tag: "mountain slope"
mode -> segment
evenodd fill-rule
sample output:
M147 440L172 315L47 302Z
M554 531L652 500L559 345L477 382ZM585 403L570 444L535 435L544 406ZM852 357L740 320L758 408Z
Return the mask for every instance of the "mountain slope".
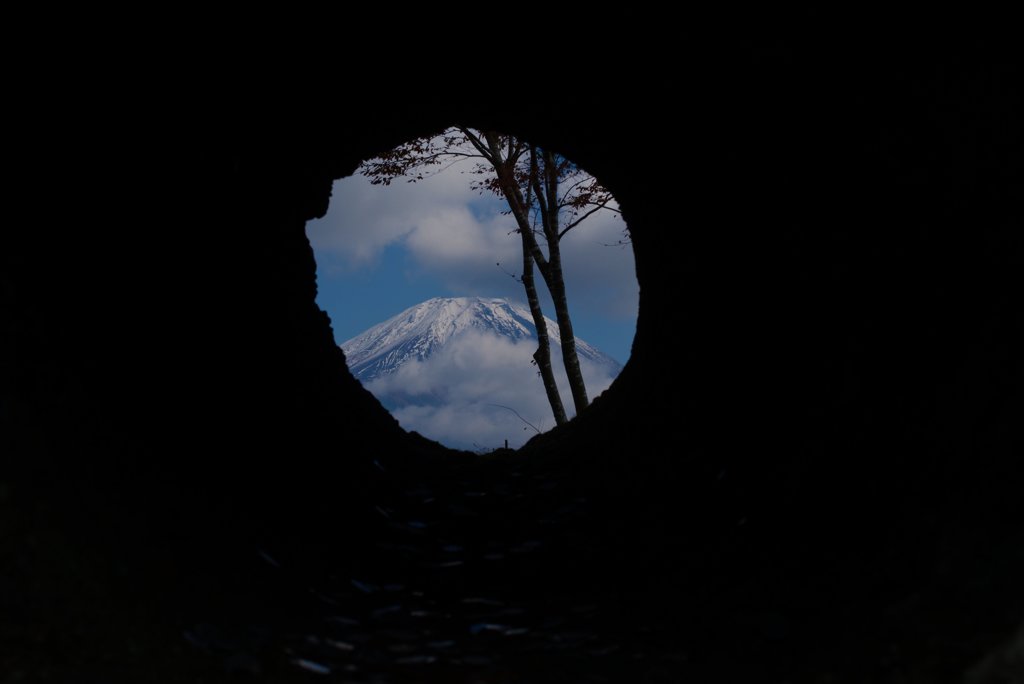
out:
M514 448L553 424L552 412L531 355L536 351L536 336L531 314L525 306L502 299L463 297L432 299L412 307L342 344L350 370L405 427L452 447L470 450L488 449L506 444ZM588 391L593 398L607 388L622 368L619 363L577 337L577 348ZM563 397L571 395L562 365L557 325L548 319L555 376ZM572 416L571 401L566 408Z
M453 340L471 332L496 335L517 342L537 337L529 309L523 305L503 299L474 297L453 298L434 298L416 305L348 340L341 345L351 370L355 377L366 383L391 373L410 361L424 361ZM615 376L621 368L619 363L577 337L577 352L581 360L605 367ZM557 355L560 336L557 324L546 318L549 335L552 339L553 353Z

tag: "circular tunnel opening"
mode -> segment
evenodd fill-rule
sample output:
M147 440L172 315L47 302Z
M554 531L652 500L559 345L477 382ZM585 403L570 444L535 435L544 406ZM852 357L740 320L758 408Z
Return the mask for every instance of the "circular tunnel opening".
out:
M612 384L629 357L636 324L639 295L632 243L617 200L599 180L568 158L516 136L483 129L452 127L437 135L414 139L365 160L353 174L335 181L327 214L306 224L317 261L318 306L330 315L336 343L343 349L350 371L404 427L453 448L481 453L523 446L529 439L571 419ZM572 329L572 338L561 336L562 329Z
M679 127L676 89L639 89L664 101L636 98L631 118L609 108L589 146L560 131L539 107L534 130L570 150L622 193L642 254L645 315L630 364L607 400L586 413L572 441L553 434L535 459L448 459L442 469L372 417L387 417L346 378L312 301L312 266L301 226L320 210L330 182L406 127L338 125L338 159L303 158L292 164L294 128L277 130L289 164L269 163L275 135L246 142L247 156L209 165L188 154L186 206L158 224L177 231L144 231L159 268L112 250L85 266L148 298L157 279L176 295L168 312L118 299L95 326L91 298L79 296L79 321L108 334L80 335L86 351L106 350L86 375L61 361L65 326L43 325L52 304L44 287L24 305L31 361L41 376L30 409L1 505L13 506L15 578L26 580L7 613L31 626L8 658L54 677L132 657L122 677L139 681L167 666L169 680L191 668L189 652L202 653L204 670L283 678L286 666L336 680L685 681L777 679L861 681L883 671L895 680L933 681L935 672L958 674L999 636L1018 629L1019 488L1011 452L1015 328L1009 298L974 307L1008 278L1007 265L961 239L960 220L984 204L930 162L913 158L929 140L919 125L889 129L896 153L877 165L878 124L856 110L814 123L827 70L789 107L779 96L754 100L730 78L722 108L735 113L716 126ZM683 132L688 205L685 230L672 206L682 182L659 194L628 162L644 159L669 178L678 156L639 141L637 131ZM941 267L961 254L975 265L948 286L933 287ZM170 312L171 337L139 335L139 319L163 323ZM226 306L219 295L242 286L252 295L240 308ZM269 322L246 345L238 333L252 319ZM670 328L682 319L693 334L679 343ZM336 327L356 314L351 306L334 316ZM218 130L205 152L225 149ZM947 216L947 196L965 205ZM762 94L779 95L774 75ZM71 645L58 667L51 654ZM189 197L217 189L193 207Z

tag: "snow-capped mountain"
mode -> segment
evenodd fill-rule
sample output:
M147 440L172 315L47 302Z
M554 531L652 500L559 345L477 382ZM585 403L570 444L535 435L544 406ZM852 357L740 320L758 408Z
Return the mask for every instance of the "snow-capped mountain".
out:
M531 313L525 305L498 298L458 297L454 298L434 298L416 305L348 340L341 345L352 373L365 384L394 372L410 361L424 361L453 341L471 332L493 335L516 342L537 337ZM581 360L603 368L613 377L622 369L618 362L577 337L577 352ZM546 318L553 356L559 356L560 335L557 324Z
M461 297L431 299L412 307L342 344L350 369L404 427L458 449L479 450L507 444L516 449L533 435L551 427L554 422L551 408L531 356L536 349L536 334L528 307L502 299ZM607 388L622 369L618 362L577 337L581 369L591 399ZM552 365L567 413L575 414L571 395L562 365L558 325L547 319L552 346Z

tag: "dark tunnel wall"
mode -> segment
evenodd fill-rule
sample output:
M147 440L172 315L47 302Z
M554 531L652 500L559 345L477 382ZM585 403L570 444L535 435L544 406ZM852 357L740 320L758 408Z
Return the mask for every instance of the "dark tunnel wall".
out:
M331 183L372 154L455 122L510 131L566 153L601 179L621 202L636 250L641 308L632 360L612 389L580 419L531 442L523 456L575 471L606 498L608 521L624 548L650 556L653 543L715 545L739 519L750 520L742 571L781 553L808 570L851 552L908 568L899 581L918 582L938 565L976 567L994 587L975 608L989 647L1024 617L1022 595L1002 575L1022 559L999 551L1021 540L1022 309L1020 299L1020 109L1013 73L997 53L866 62L862 57L776 48L733 51L672 74L660 90L624 77L614 91L566 89L511 104L500 92L423 91L424 86L349 82L344 100L322 108L281 106L309 101L284 88L181 93L172 126L141 105L142 133L82 119L47 144L26 175L49 178L42 192L27 193L31 219L12 230L4 257L3 487L0 503L14 513L2 533L5 571L42 612L74 630L102 603L112 622L138 619L120 606L133 600L174 620L216 592L215 571L175 565L181 549L207 554L230 576L233 545L261 532L307 541L291 523L357 511L370 459L380 452L415 459L445 459L445 450L404 432L350 376L315 299L315 266L303 223L326 212ZM712 502L707 489L727 471L729 485ZM145 628L155 644L166 624L156 619ZM64 582L63 561L87 588ZM153 597L173 577L173 599ZM123 539L138 539L137 553L124 554ZM12 616L28 608L8 596ZM44 541L25 546L40 524ZM668 565L663 580L683 571Z

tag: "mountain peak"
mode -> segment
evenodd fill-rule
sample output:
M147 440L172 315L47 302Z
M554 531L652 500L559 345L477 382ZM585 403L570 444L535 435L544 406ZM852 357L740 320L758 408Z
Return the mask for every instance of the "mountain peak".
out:
M475 449L482 445L497 446L506 442L516 449L530 437L529 425L541 430L552 423L551 409L532 357L538 344L530 310L522 304L500 298L474 297L436 297L415 305L341 344L351 372L394 416L402 426L455 448ZM622 368L616 361L576 337L580 364L590 395L596 396L609 386ZM568 397L569 388L562 361L558 326L552 320L546 320L551 339L552 365L561 394Z
M344 342L341 346L353 375L365 383L393 372L406 363L415 360L423 361L450 341L469 332L491 334L515 341L537 338L532 316L527 306L501 298L471 297L435 297L410 307L389 319ZM581 358L618 369L620 364L577 337L577 350ZM557 324L545 317L553 348L561 343Z

